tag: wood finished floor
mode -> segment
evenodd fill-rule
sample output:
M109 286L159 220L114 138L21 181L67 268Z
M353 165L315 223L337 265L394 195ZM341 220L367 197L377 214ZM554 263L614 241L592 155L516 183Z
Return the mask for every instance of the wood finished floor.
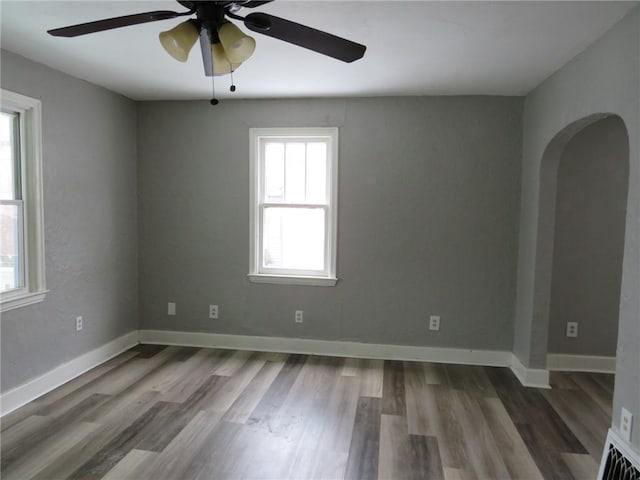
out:
M523 388L508 368L355 359L147 345L139 345L1 419L1 473L3 479L242 479L509 479L595 479L607 428L610 424L613 376L602 374L552 374L552 390Z

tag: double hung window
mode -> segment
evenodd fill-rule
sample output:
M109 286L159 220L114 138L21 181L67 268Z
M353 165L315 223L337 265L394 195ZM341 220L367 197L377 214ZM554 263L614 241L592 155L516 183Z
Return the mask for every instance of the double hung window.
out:
M1 94L0 127L0 283L1 309L4 311L40 301L44 298L45 289L44 274L44 244L43 235L40 123L40 101L3 90Z
M251 198L251 239L250 280L260 282L330 286L336 283L337 170L338 162L337 154L338 138L337 128L318 128L308 129L290 128L286 129L251 129L251 167L252 173Z

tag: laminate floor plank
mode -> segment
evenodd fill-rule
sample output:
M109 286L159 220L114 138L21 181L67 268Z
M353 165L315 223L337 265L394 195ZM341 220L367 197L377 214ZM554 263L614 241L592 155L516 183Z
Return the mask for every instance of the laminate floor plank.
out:
M539 470L545 479L552 480L574 480L573 475L562 458L563 453L556 450L551 446L543 444L535 427L529 424L516 424L519 433L526 445Z
M100 395L91 395L74 407L59 417L52 416L46 417L38 417L46 419L38 423L37 428L30 428L27 435L7 435L8 439L3 435L2 457L0 465L2 470L10 470L13 464L23 456L24 452L31 449L36 450L40 450L42 444L46 444L50 438L54 437L58 434L60 430L78 420L82 415L85 410L89 411L96 406L108 399L108 396ZM19 438L12 440L11 436Z
M218 413L199 411L192 419L173 439L162 452L154 454L150 461L142 463L131 469L131 477L137 480L146 479L155 480L164 479L168 480L186 478L184 476L186 471L203 444L217 426L222 416Z
M21 480L32 478L67 450L77 443L81 442L92 432L99 426L99 425L81 422L70 425L63 428L45 441L38 444L37 450L38 454L34 455L27 454L28 451L24 451L20 462L14 462L2 468L2 478L6 480L10 480L14 479Z
M118 394L135 384L150 373L160 368L165 364L170 361L172 356L177 354L179 347L166 347L148 359L135 357L129 361L111 370L105 375L97 379L96 385L91 385L91 392L113 395Z
M344 364L340 374L343 376L356 376L358 372L358 367L360 360L356 358L348 358L348 357L344 359Z
M481 401L481 406L482 412L492 433L497 448L509 473L509 477L514 479L531 480L543 480L542 475L507 412L500 400L496 398L486 398Z
M31 415L2 433L1 440L2 452L1 465L1 469L6 468L9 463L24 451L32 448L39 440L42 430L46 431L48 426L51 422L51 419L38 415Z
M452 365L448 364L444 366L449 381L449 385L452 389L476 392L484 396L496 397L497 395L484 367L467 365Z
M319 442L318 454L315 459L315 463L312 478L344 478L346 470L353 429L359 397L360 385L356 378L349 376L338 379L328 404L328 410L332 414L326 417L319 411L320 418L327 418L323 423L323 427Z
M278 413L269 424L269 430L295 440L291 453L288 457L288 472L286 476L301 478L307 478L312 475L315 467L316 457L313 453L320 451L319 445L324 426L326 421L331 421L334 413L328 406L335 387L340 378L342 363L341 359L315 356L309 356L290 389Z
M403 362L395 361L384 361L383 380L382 414L390 415L406 415L405 387L405 378Z
M135 471L139 470L154 461L158 454L159 453L136 449L132 449L110 470L102 478L102 480L139 480L141 476Z
M569 468L575 480L592 480L596 478L598 472L599 466L595 459L591 455L566 453L562 454L562 458Z
M469 391L459 390L452 390L452 400L454 412L459 422L462 433L462 437L467 455L467 464L465 468L472 467L476 478L509 478L509 473L503 461L498 447L485 418L481 413L477 392L473 389Z
M306 360L306 357L302 355L290 355L271 384L258 403L246 423L253 424L261 422L266 422L276 414L284 402L289 392Z
M578 390L551 390L543 393L544 396L558 414L567 425L590 454L594 457L601 453L610 423L610 416L595 402ZM583 453L581 452L566 452L570 453Z
M307 410L298 412L304 420L304 430L297 443L295 451L292 455L293 460L288 474L288 478L343 478L345 472L352 432L358 401L359 385L356 379L352 377L341 377L338 364L324 383L325 387L322 391L318 391L315 397L315 402L309 404Z
M408 433L407 420L405 417L394 415L388 415L383 413L381 417L380 426L379 460L378 471L378 480L385 480L391 479L398 480L403 480L412 478L412 472L410 468L411 454L412 447Z
M415 362L405 362L404 366L405 372L405 392L406 414L409 434L422 435L431 435L435 434L435 430L432 425L432 418L429 414L430 410L434 416L434 412L437 408L435 405L435 399L429 386L425 373L420 364Z
M610 418L612 414L612 408L611 393L596 380L598 374L572 373L571 376L572 380L578 385L581 391L587 394L591 401L598 405L605 413Z
M383 374L384 362L383 360L361 359L359 363L359 376L361 379L361 390L360 395L364 397L369 397L382 398L383 392Z
M189 359L181 364L181 370L172 376L171 383L160 388L163 400L181 403L185 401L201 386L203 378L208 378L216 369L219 365L227 360L233 352L229 350L207 349L203 349Z
M246 450L247 444L243 442L242 433L245 425L221 421L217 423L211 432L205 439L183 473L183 478L204 479L225 479L242 478L242 473L247 467L241 456Z
M0 435L3 434L7 430L22 422L33 415L37 415L42 406L35 401L32 401L21 407L6 414L0 418Z
M265 364L265 360L261 358L260 354L256 354L247 358L243 364L237 369L234 372L225 383L225 388L221 390L219 395L216 395L206 407L208 410L223 413L227 412L234 403Z
M133 420L131 424L116 436L92 457L88 460L69 476L69 480L88 479L99 479L115 466L131 449L136 448L139 442L143 439L150 429L160 426L152 422L156 417L163 418L165 411L175 409L175 404L163 402L159 402L139 417Z
M474 478L471 471L470 456L467 449L463 431L455 404L455 391L443 385L431 385L425 391L425 401L429 435L438 438L443 467L447 467L461 470L468 478Z
M348 459L345 479L373 479L378 477L378 468L380 433L380 426L382 411L382 399L371 397L360 397L357 407Z
M425 380L427 384L434 385L439 385L448 383L447 377L444 364L439 364L427 362L428 363L420 363L424 372Z
M79 468L97 454L126 428L129 424L117 423L119 424L101 425L88 435L83 441L71 446L63 453L51 462L32 479L37 480L67 479Z
M252 413L255 409L282 369L284 361L267 361L251 380L247 385L243 392L239 395L224 416L225 421L240 423L246 423Z
M252 352L239 350L240 351L231 351L231 355L227 358L221 364L216 367L212 373L219 376L231 376L244 365L247 361L253 354Z
M595 478L611 413L613 375L553 371L550 391L523 387L508 368L392 361L155 345L138 347L124 353L2 418L0 450L2 478L26 480L81 479L191 480L195 479L298 480L360 479L399 480L408 479L477 480L499 479L550 480Z
M445 480L464 480L464 478L462 470L448 467L444 467L443 469L444 477Z
M413 480L444 480L444 473L439 452L438 442L436 437L427 436L409 435L410 453L407 466L409 472L409 478Z

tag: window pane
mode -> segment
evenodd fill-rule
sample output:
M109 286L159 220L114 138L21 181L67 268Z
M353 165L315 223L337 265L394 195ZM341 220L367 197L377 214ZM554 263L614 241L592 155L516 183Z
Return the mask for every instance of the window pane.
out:
M15 148L18 144L17 139L15 138L18 119L18 114L2 112L0 114L0 199L5 200L11 200L20 198L19 193L16 188L19 178L17 170L17 157Z
M311 203L325 204L327 202L326 197L326 143L308 143L307 146L306 193L306 200Z
M321 209L291 208L272 208L264 209L264 245L263 257L264 267L309 270L324 270L325 211Z
M20 256L22 239L21 232L22 205L10 204L12 205L0 205L0 291L4 292L10 290L23 287L21 260Z
M280 143L267 143L265 146L265 202L280 202L284 201L284 144Z
M305 202L305 143L288 143L286 146L286 202Z

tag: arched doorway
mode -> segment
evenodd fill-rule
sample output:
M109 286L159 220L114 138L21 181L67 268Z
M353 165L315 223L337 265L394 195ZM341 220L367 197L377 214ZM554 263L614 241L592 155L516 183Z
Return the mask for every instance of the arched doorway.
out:
M547 360L547 369L584 372L615 371L615 357L618 341L618 330L629 178L629 142L627 128L620 116L599 114L591 116L571 124L558 133L545 149L540 166L540 188L535 280L533 330L537 335L538 354ZM613 375L589 373L566 373L552 372L550 379L551 390L544 392L545 397L590 454L578 458L587 471L595 473L602 446L611 423L614 382ZM578 322L577 337L568 337L567 322Z
M629 177L629 150L626 129L620 117L610 116L591 123L575 134L567 143L559 159L557 173L554 229L549 309L548 350L548 368L594 371L614 371L617 340L627 198ZM577 336L569 336L574 325Z
M627 129L621 118L616 115L602 113L589 116L572 123L557 133L545 149L540 166L540 186L538 212L538 225L536 243L535 272L532 329L535 336L531 346L537 350L531 356L546 358L549 342L551 301L553 270L554 242L556 238L556 206L557 200L559 164L568 149L575 148L575 152L585 148L583 141L592 146L598 140L588 135L594 131L606 130L610 135L618 140L613 150L617 151L617 161L622 167L624 172L624 207L627 203L626 191L628 187L629 155L629 146ZM621 231L616 234L624 239L624 213L623 215ZM615 324L617 325L618 319L616 308ZM617 292L618 297L620 288L618 283ZM622 254L620 254L620 266L622 261ZM619 305L619 297L615 304ZM573 139L576 144L572 147Z

